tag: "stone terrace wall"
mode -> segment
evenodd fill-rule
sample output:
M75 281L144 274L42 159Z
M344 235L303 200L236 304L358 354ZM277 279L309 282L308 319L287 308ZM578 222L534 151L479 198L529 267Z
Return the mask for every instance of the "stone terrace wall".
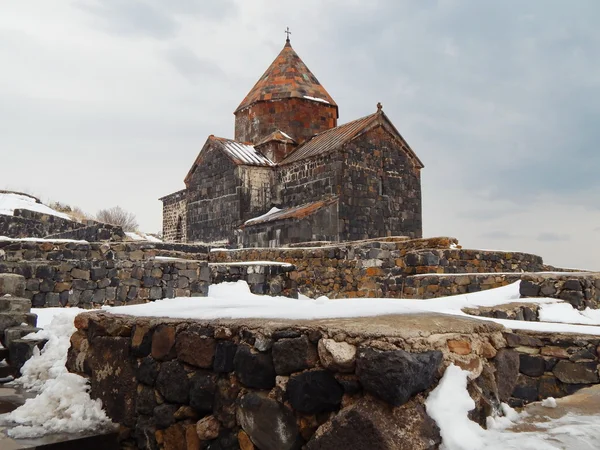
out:
M405 279L402 289L402 298L425 299L476 292L484 290L496 288L507 285L522 279L524 275L520 273L496 273L478 274L448 274L422 275L410 276Z
M212 251L209 257L211 262L260 261L289 262L297 268L290 275L297 283L300 292L309 296L326 295L331 298L344 297L376 297L383 296L393 298L408 296L420 298L415 292L420 289L420 281L415 280L407 281L407 277L419 273L493 273L539 271L545 267L540 257L528 254L452 248L458 242L452 238L432 238L381 242L371 240L311 248L264 248L221 251ZM480 284L481 288L497 286L498 282L490 283L484 278ZM429 288L431 293L437 288Z
M412 252L405 260L406 267L405 271L407 275L430 273L478 273L501 272L537 272L545 270L542 258L536 255L524 253L465 249L427 249L420 251Z
M56 216L44 214L28 210L20 209L16 209L13 216L0 215L0 236L5 236L13 238L36 237L41 238L54 233L58 233L84 227L85 225Z
M207 296L210 279L210 272L205 261L188 261L140 260L136 261L118 260L68 260L59 261L8 262L0 263L0 273L10 273L22 275L26 278L26 289L23 296L31 300L33 307L45 307L76 306L84 308L140 303L165 298L196 296Z
M600 273L584 272L582 273L572 272L562 274L556 273L526 274L522 279L523 280L520 286L520 292L522 297L546 297L555 298L567 301L576 309L583 310L588 307L594 309L600 309Z
M501 357L503 366L518 366L518 376L513 373L510 377L506 377L505 382L514 387L509 402L513 406L520 406L529 402L541 400L548 397L558 398L571 394L580 388L600 383L598 371L600 337L569 334L547 333L539 333L518 331L517 334L505 333L508 348L501 351L497 357Z
M290 273L294 271L294 266L290 264L280 263L271 263L267 262L254 264L240 263L212 263L209 265L211 272L211 284L216 284L226 282L236 282L240 280L246 281L252 293L261 295L284 296L294 298L298 297L297 283L290 278Z
M89 221L85 227L59 233L52 234L46 237L49 239L60 239L85 240L90 242L113 241L122 241L127 240L127 236L121 227L99 222Z
M472 372L475 381L469 386L478 406L473 416L481 422L498 402L496 375L518 377L518 367L496 369L496 348L505 346L500 326L457 318L449 319L447 331L431 328L431 322L412 323L413 318L400 316L401 324L381 319L390 335L369 333L361 324L357 329L336 328L331 321L298 325L267 321L209 322L139 318L93 313L78 316L75 322L78 331L72 336L67 365L69 370L90 377L92 397L101 399L108 416L123 426L121 436L139 448L150 449L197 448L287 450L302 448L309 450L348 450L373 448L391 450L406 448L413 450L437 448L440 442L438 428L426 414L423 403L428 391L436 384L445 366L453 362ZM405 325L412 329L401 337L396 330L407 330ZM487 400L483 389L491 395Z
M14 261L51 260L56 261L76 259L89 260L111 260L115 259L135 261L153 259L157 257L167 257L198 260L208 260L208 247L200 245L165 243L135 242L111 243L66 242L54 241L16 241L0 241L0 261Z

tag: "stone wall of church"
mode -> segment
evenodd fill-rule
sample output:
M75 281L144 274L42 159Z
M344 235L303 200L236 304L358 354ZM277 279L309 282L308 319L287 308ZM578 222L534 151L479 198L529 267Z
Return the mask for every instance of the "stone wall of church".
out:
M279 167L277 176L279 185L277 202L284 207L296 206L320 200L327 196L339 195L341 188L342 161L339 153L335 152L319 157L315 157Z
M166 242L186 242L187 223L186 219L187 211L186 190L185 189L169 195L161 199L163 203L163 240Z
M245 221L263 214L272 208L272 195L275 173L273 168L267 167L245 166L238 166L237 170L238 172L241 184L240 198L241 216L238 226Z
M235 115L235 140L242 142L250 142L255 144L273 132L279 130L283 131L300 143L304 142L315 134L337 126L337 107L326 103L296 98L291 98L284 101L266 101L258 102L245 109L238 111Z
M188 242L212 242L226 240L233 240L235 231L242 221L240 215L240 209L242 183L236 165L218 149L208 148L201 163L201 167L195 171L188 183L187 226L186 233Z
M340 201L341 240L356 240L387 236L408 236L412 238L422 237L421 195L420 172L399 141L382 127L376 127L344 146L342 153L343 166Z

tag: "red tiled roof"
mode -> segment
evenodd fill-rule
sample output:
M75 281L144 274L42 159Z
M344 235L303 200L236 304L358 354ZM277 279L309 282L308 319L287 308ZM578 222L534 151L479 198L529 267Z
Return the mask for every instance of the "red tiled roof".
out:
M287 41L286 44L280 53L237 108L235 112L245 108L256 102L282 99L287 98L303 98L308 100L322 102L337 107L336 103L296 53Z
M284 164L308 158L315 155L328 153L354 137L374 122L377 118L377 112L370 115L325 131L317 134L298 148L281 163Z
M295 140L290 136L283 132L279 130L277 130L266 137L256 144L255 147L260 146L269 142L274 142L272 141L280 142L288 144L297 144Z
M293 218L300 219L312 215L324 207L332 205L338 201L338 197L337 196L318 201L284 209L272 213L268 213L255 219L251 219L247 221L240 227L242 228L268 222Z
M417 165L422 168L423 164L402 137L383 111L379 110L377 112L364 117L330 129L317 134L298 148L279 164L283 165L319 155L326 154L342 146L373 126L386 124L393 132L404 144L410 155L415 161Z

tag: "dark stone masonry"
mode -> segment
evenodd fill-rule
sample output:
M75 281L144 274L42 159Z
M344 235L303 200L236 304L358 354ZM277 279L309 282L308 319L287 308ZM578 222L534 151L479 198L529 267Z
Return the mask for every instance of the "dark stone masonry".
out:
M337 124L338 106L288 43L235 111L235 141L210 135L185 178L185 189L163 197L163 236L169 242L220 242L231 246L237 244L247 247L277 247L285 244L324 240L334 242L392 236L422 237L422 223L420 171L424 166L379 105L375 113L342 125ZM274 206L279 209L278 214L267 214Z
M44 214L33 211L22 209L15 209L13 216L3 215L0 214L0 236L5 236L13 238L28 238L32 237L41 238L58 233L62 233L85 227L85 225L53 215Z
M452 363L471 372L467 387L476 405L469 417L480 424L504 402L519 406L551 396L558 398L599 382L598 336L512 331L494 323L448 316L441 322L437 314L424 314L306 321L276 320L183 320L118 316L96 312L79 315L74 322L78 330L72 338L66 367L89 378L92 397L101 399L110 417L121 425L122 446L147 449L214 448L278 450L285 449L435 449L440 443L439 429L425 411L424 400L437 384L446 367Z

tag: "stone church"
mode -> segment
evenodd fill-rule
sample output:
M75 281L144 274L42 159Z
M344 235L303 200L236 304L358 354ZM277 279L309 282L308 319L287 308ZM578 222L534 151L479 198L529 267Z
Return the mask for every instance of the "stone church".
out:
M422 237L422 218L420 172L424 166L378 104L375 113L338 126L338 105L292 48L288 37L281 52L235 110L235 139L209 136L185 177L185 189L163 197L163 238L169 242L211 242L248 247L256 246L265 247L312 241L347 241L389 236Z

